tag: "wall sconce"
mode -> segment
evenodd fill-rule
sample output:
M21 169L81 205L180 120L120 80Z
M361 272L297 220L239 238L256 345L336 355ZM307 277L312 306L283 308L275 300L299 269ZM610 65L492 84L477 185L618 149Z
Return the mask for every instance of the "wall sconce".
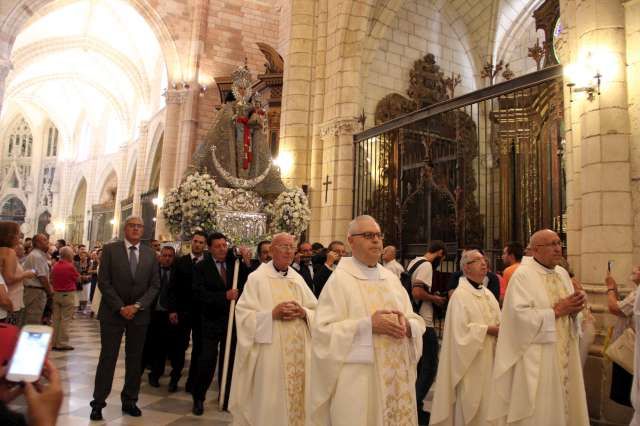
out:
M163 199L159 197L154 197L152 200L152 204L156 206L157 207L162 207L163 205Z
M115 225L116 224L116 220L114 219L112 219L108 222L112 225Z
M605 78L610 79L617 75L618 69L619 58L609 50L601 48L596 48L592 51L589 51L583 58L576 63L568 64L564 69L564 73L570 92L570 101L573 102L573 97L574 93L586 93L587 100L592 101L601 94L601 86Z
M152 220L154 222L158 221L157 220L156 217L153 217Z
M199 94L200 96L204 96L205 95L207 90L207 86L205 85L201 85L200 88Z
M277 158L273 159L273 164L280 169L281 173L283 177L288 177L293 167L294 160L292 152L288 151L280 151L280 152Z

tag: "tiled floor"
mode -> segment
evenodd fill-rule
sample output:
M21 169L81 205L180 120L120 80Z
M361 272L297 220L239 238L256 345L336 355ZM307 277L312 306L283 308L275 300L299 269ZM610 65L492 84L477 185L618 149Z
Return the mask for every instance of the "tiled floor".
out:
M191 414L192 402L191 395L184 392L184 383L188 362L179 385L178 393L169 394L167 388L169 378L166 376L160 379L161 388L150 387L147 381L147 373L143 376L138 405L142 411L142 416L137 418L122 415L119 396L124 380L124 338L114 377L112 393L107 400L107 407L103 410L104 422L93 422L89 420L90 409L89 404L91 400L96 367L99 356L100 344L98 321L86 318L76 318L71 327L71 344L76 349L69 352L53 352L49 355L60 371L65 395L57 426L102 425L151 425L155 426L168 425L191 426L191 425L228 426L231 420L230 414L218 411L217 404L217 384L215 380L207 396L204 415L198 417ZM11 405L19 411L24 411L24 399L19 399Z

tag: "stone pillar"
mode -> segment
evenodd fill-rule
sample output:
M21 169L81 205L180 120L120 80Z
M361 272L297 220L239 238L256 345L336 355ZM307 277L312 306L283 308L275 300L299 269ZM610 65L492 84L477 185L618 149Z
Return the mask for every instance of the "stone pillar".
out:
M173 180L176 185L181 181L183 175L186 170L193 152L195 148L197 136L197 124L198 106L199 98L197 88L191 88L182 92L183 99L180 116L178 135L179 135L176 149L175 166Z
M174 180L175 167L178 144L178 139L180 108L184 98L183 92L176 90L168 90L166 98L166 110L165 129L161 157L158 196L160 200L163 200L166 193L174 187L176 183ZM156 225L156 238L170 240L170 234L166 225L163 214L158 214Z
M628 82L627 80L627 95L630 123L629 129L630 137L631 181L633 221L634 226L633 239L633 265L640 263L640 79L636 76L640 75L640 0L633 0L625 2L625 24L627 48L626 55Z
M315 35L314 25L316 0L292 0L290 8L290 17L286 20L291 23L289 44L284 60L286 65L284 70L280 133L280 153L287 152L292 154L293 166L289 174L283 177L284 182L288 184L300 185L309 183L311 156L310 150L311 142L312 96L313 84L317 71L315 67L316 58L312 55Z
M320 200L321 209L320 230L319 240L328 242L335 239L341 240L345 239L348 225L352 218L353 176L353 135L358 127L358 123L354 119L349 120L340 120L327 124L321 128L321 135L323 142L323 165L322 169L323 183L321 183L320 190L315 191L315 198ZM326 185L327 176L330 184Z
M118 155L119 165L119 172L117 175L117 185L114 209L114 224L112 228L112 238L118 238L121 222L127 218L122 217L122 200L126 197L128 190L128 183L126 180L126 176L128 156L128 151L126 142L121 145Z
M0 113L2 112L2 108L4 99L5 85L5 81L8 75L8 74L12 67L10 60L7 58L0 58Z
M629 134L629 114L627 101L625 64L626 60L626 49L624 23L624 9L620 0L590 0L576 3L577 52L590 52L597 61L598 48L611 53L613 58L605 60L614 62L618 65L613 67L602 64L603 81L600 95L590 102L579 95L574 95L573 107L580 107L581 191L581 260L580 277L583 283L602 287L608 260L615 260L614 276L623 283L631 270L632 233Z
M141 215L141 202L140 197L144 189L144 181L146 166L147 151L149 144L149 121L142 121L140 125L140 130L139 134L137 155L133 199L132 215Z

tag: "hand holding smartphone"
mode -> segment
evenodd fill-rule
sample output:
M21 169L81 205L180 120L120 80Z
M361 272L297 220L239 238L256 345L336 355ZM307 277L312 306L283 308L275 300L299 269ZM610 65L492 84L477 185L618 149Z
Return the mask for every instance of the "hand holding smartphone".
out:
M28 325L22 328L21 332L6 375L6 379L13 382L34 382L40 378L43 366L45 361L53 331L50 326Z

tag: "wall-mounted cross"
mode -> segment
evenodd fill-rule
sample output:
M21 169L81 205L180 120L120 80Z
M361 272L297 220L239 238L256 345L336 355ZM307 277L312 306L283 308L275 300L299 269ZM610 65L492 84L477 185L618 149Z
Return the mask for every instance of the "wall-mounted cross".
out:
M329 176L327 174L326 179L322 184L324 187L325 185L325 203L327 202L328 192L328 186L333 182L329 180Z

